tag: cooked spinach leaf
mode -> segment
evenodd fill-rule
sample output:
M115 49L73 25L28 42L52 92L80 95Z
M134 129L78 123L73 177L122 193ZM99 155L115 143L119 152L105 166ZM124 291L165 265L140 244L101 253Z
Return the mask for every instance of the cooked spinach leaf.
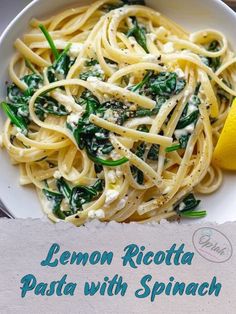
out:
M52 203L52 211L55 216L60 219L64 220L67 216L65 212L61 210L61 204L64 198L64 197L62 194L50 191L51 190L43 189L43 192L46 197L50 203L51 201Z
M182 129L193 123L196 123L199 117L200 113L198 107L201 102L199 97L195 95L192 95L190 99L186 106L180 119L176 127L176 129ZM189 106L192 106L196 108L196 109L189 114L188 115L188 110Z
M70 55L69 57L68 52L71 46L71 44L68 44L67 46L59 56L54 62L52 66L50 66L47 70L48 79L50 83L60 80L61 80L65 79L70 69L73 65L75 61L75 59L71 60Z
M79 78L82 80L87 81L89 77L94 77L101 78L102 80L103 76L103 75L101 71L97 70L91 70L84 72L80 74Z
M122 0L123 3L129 5L145 5L145 1L143 0Z
M180 79L175 72L162 72L152 77L149 82L151 90L157 95L160 96L170 97L178 94L185 88L186 82L184 79Z
M153 144L150 149L148 153L147 158L150 160L157 161L159 157L159 152L160 146L157 144Z
M149 53L147 46L146 37L146 32L144 28L139 26L138 22L136 17L132 17L134 27L128 31L127 36L128 37L133 36L136 40L139 45L148 53Z
M27 124L25 120L25 119L20 116L17 116L17 111L15 107L10 104L5 103L7 102L2 102L1 105L6 115L7 115L11 122L13 124L20 129L23 134L26 134L27 132Z
M88 62L88 60L85 62L85 66L88 67L95 66L93 65L99 64L98 60L94 59L91 58Z
M193 112L187 116L183 117L181 117L176 127L176 129L182 129L195 122L196 122L199 116L199 111L197 110Z
M190 136L190 134L186 135L183 135L179 138L180 148L185 149L187 148L187 146Z
M47 40L54 56L55 60L57 60L58 59L60 55L57 49L51 36L43 24L40 24L39 27L42 32Z
M30 74L32 75L27 75L21 78L21 81L25 83L28 88L23 92L19 87L12 83L7 89L7 103L3 103L3 108L5 112L8 116L13 124L20 128L23 133L27 134L27 126L29 123L29 111L28 106L30 99L36 90L40 88L43 82L41 76L34 74Z
M104 114L107 103L102 107L99 102L97 98L89 92L85 91L82 95L80 100L80 104L85 107L85 111L82 117L78 121L77 126L72 126L68 123L67 126L73 133L75 139L78 145L81 150L86 149L87 155L94 163L113 167L123 164L129 160L126 158L122 158L116 161L112 160L106 160L100 157L102 155L106 155L110 153L114 149L110 141L109 136L109 131L90 123L89 118L91 114Z
M70 187L66 181L61 176L61 178L56 180L56 184L59 191L65 198L70 199L71 197L71 193L72 191Z
M40 119L43 120L44 120L47 114L50 114L58 116L67 116L69 113L66 109L64 105L59 104L55 99L49 96L39 96L36 101L35 104L35 112Z
M70 201L70 206L73 208L74 212L81 211L82 211L82 205L83 205L90 202L100 194L100 192L102 192L104 188L104 180L98 180L94 185L89 187L85 186L77 186L72 189Z
M142 185L144 182L144 173L139 169L135 166L131 166L131 170L132 174L136 180L138 184ZM144 143L142 143L138 145L135 152L134 152L136 156L142 159L143 159L145 152L146 148L146 144Z
M167 98L163 97L157 97L156 99L156 103L155 107L152 110L148 109L138 108L136 112L134 113L135 117L143 117L157 115L159 112L162 106L167 100Z
M81 211L84 204L90 202L95 198L103 191L104 187L104 180L97 180L94 185L89 187L85 186L75 186L72 190L64 178L56 179L56 184L59 192L54 192L47 189L43 189L43 192L46 197L48 201L52 202L53 212L58 218L63 220L67 217L74 214L78 211ZM68 210L64 211L61 210L61 204L64 199L67 199Z
M209 67L210 67L215 73L220 66L221 64L221 58L219 57L213 58L202 56L201 55L201 59L203 63ZM220 50L220 43L216 40L215 40L211 42L207 49L209 51L216 52Z
M143 80L136 85L130 88L129 89L133 92L135 92L141 89L145 84L149 82L150 78L152 77L154 72L152 71L147 71L146 75L144 76Z
M196 209L199 205L201 201L200 200L196 200L195 196L193 194L189 194L183 199L181 205L183 202L184 207L182 208L180 208L180 204L177 205L174 210L182 217L191 218L202 218L206 216L206 211L195 211Z
M36 70L32 63L27 59L25 59L25 64L28 69L30 69L33 74L36 74Z

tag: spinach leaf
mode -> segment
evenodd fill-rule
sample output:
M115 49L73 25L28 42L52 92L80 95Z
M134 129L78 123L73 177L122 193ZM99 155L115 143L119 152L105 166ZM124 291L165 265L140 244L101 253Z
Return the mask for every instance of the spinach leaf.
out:
M28 69L30 69L33 74L36 74L36 70L31 62L27 59L25 59L25 64Z
M59 178L61 179L57 179L56 184L59 191L65 198L69 199L71 198L71 194L72 190L71 189L67 183L64 179L65 178Z
M147 158L150 160L157 161L159 157L159 152L160 146L157 144L153 144L150 149L148 153Z
M185 149L187 148L187 146L190 136L190 134L186 135L183 135L179 138L180 148Z
M73 65L76 59L72 60L68 54L68 52L71 46L71 44L68 44L66 48L64 50L54 62L53 65L48 68L47 73L49 82L51 83L56 81L65 79L70 69Z
M165 152L169 153L177 150L180 149L180 144L176 144L178 145L174 145L166 148L165 151Z
M151 89L156 95L161 96L170 97L178 94L184 89L186 85L186 81L183 79L178 78L177 74L174 72L162 72L157 75L152 77L149 83Z
M91 58L90 60L85 62L85 66L88 67L95 66L93 65L99 64L98 60L94 59Z
M148 82L152 76L154 72L152 71L147 71L147 72L142 81L136 85L130 88L129 88L132 92L136 92L136 91L141 89L147 82L148 84Z
M89 118L90 114L95 114L97 113L104 114L104 109L100 108L100 104L97 98L89 92L85 91L82 95L80 100L80 104L85 107L85 111L82 117L78 121L77 125L74 126L67 124L67 126L73 133L73 135L78 145L81 150L86 149L87 154L90 159L96 164L109 166L114 167L123 164L129 160L126 158L122 158L118 160L105 160L100 157L101 154L108 154L114 149L110 141L109 136L109 131L90 123Z
M81 73L79 77L81 79L87 81L88 78L91 77L96 77L102 79L104 78L104 74L102 70L99 65L99 62L95 59L91 59L90 61L86 61L85 64L86 66L90 68L89 70Z
M184 207L180 209L180 204L176 205L174 210L181 216L183 217L190 218L202 218L206 216L206 211L195 211L195 210L199 205L201 201L200 200L196 200L195 196L193 194L189 194L184 198L182 202L184 205Z
M31 96L41 87L43 82L42 77L36 74L30 74L32 75L28 75L24 76L21 80L28 86L28 88L24 93L25 96Z
M8 99L11 103L15 104L24 103L28 102L30 97L34 94L36 90L38 90L43 82L42 77L36 74L30 74L32 75L27 75L21 78L21 81L25 83L28 87L25 91L23 91L17 86L14 83L9 86L8 85L7 91Z
M17 112L15 107L14 107L10 104L8 104L4 102L2 102L1 105L6 115L7 115L11 122L13 124L20 129L23 134L27 134L27 124L25 120L22 117L18 116L17 117Z
M71 193L70 204L74 211L74 212L81 211L82 211L82 205L83 205L90 202L100 194L100 192L102 192L104 188L104 180L97 180L94 185L90 187L84 186L78 186L74 187Z
M54 56L55 60L57 60L58 59L60 55L57 49L51 36L47 30L44 25L40 24L39 27L42 32L47 40Z
M134 27L128 31L127 36L128 37L133 36L136 40L139 45L148 53L149 53L147 46L146 37L146 31L141 27L139 25L136 17L132 17L133 21Z
M209 67L210 67L215 73L220 66L221 64L221 58L219 57L213 58L202 56L200 57L203 63ZM213 40L215 41L212 41L207 49L209 51L216 52L220 50L220 45L218 41L217 40Z
M182 129L193 123L196 123L200 114L199 111L198 106L201 102L199 97L195 95L192 95L184 110L182 115L176 127L176 129ZM187 114L189 106L194 106L196 109L188 115Z
M65 178L61 178L56 181L57 187L60 193L51 191L47 189L43 189L43 193L52 204L53 208L53 212L58 218L63 220L67 217L74 214L78 211L81 211L84 204L90 202L102 192L104 188L104 180L97 180L94 185L89 187L85 186L75 186L72 190L64 179ZM66 211L61 211L61 203L65 198L69 201L69 205L70 209Z
M165 150L167 153L175 151L181 149L186 149L187 147L188 142L190 137L190 134L186 134L188 135L182 135L179 139L179 144L173 145L169 147L168 146Z
M139 169L135 166L131 166L131 170L132 174L138 183L138 184L142 185L144 182L144 173ZM145 153L146 148L146 144L145 143L141 143L136 149L136 151L134 152L136 156L142 159Z
M66 212L61 211L61 204L64 198L65 197L61 194L54 192L51 191L46 189L43 189L43 192L46 197L48 200L48 201L52 202L52 207L53 205L52 211L54 215L58 218L63 220L67 217Z
M64 105L59 104L55 99L49 96L39 96L36 101L35 104L35 112L40 119L43 120L44 120L47 114L50 114L58 116L67 116L69 113L64 106Z
M134 113L135 117L143 117L157 115L159 112L162 106L167 100L167 98L163 97L157 97L156 99L156 103L155 107L152 110L148 109L138 108L136 112Z
M79 77L82 80L87 81L88 78L91 77L103 78L103 75L101 71L97 70L89 70L89 71L81 73Z
M20 128L25 135L27 132L27 126L29 123L29 111L28 106L30 98L34 94L37 89L39 89L43 81L40 75L34 74L30 74L32 75L27 75L21 78L21 81L25 83L28 87L24 92L17 86L15 84L11 84L7 89L7 98L10 103L3 103L3 108L5 112L8 116L13 124Z
M124 4L129 5L145 5L145 1L143 0L122 0Z
M185 117L181 117L176 127L176 129L182 129L195 122L196 122L199 116L199 111L197 110L193 112L192 113Z
M115 123L121 125L123 125L130 117L134 117L135 113L129 110L128 106L123 103L119 101L114 100L110 100L101 104L97 111L97 112L99 115L101 117L106 119L107 115L110 119L111 117Z

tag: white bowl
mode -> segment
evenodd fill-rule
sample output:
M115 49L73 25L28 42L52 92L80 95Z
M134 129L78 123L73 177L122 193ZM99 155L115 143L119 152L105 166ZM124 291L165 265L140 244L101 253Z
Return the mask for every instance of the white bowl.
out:
M199 30L205 28L215 28L225 33L232 46L236 49L235 37L236 19L236 14L223 3L219 0L146 0L147 5L165 14L189 30ZM44 18L66 7L74 5L77 6L88 4L90 1L82 0L59 0L55 1L41 0L35 0L24 9L12 22L5 31L0 40L0 62L1 66L0 81L0 98L5 97L6 89L5 83L8 79L7 69L10 59L14 52L13 45L16 38L23 35L27 29L29 21L33 17ZM1 180L0 181L0 198L13 215L18 218L28 218L26 217L38 218L43 216L41 208L35 192L32 188L20 187L18 183L19 172L17 167L12 166L7 155L6 151L0 152L1 156L0 167ZM211 196L201 197L202 201L202 207L208 211L208 216L205 220L210 221L214 221L219 223L236 220L236 173L225 174L224 183L220 190ZM0 118L0 128L2 128L5 117L1 111Z

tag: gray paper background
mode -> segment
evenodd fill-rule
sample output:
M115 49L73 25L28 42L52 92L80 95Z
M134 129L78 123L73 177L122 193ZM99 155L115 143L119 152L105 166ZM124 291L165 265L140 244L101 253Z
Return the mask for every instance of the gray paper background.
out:
M164 223L160 225L141 225L133 224L127 225L112 223L107 225L96 222L91 223L82 228L76 228L68 224L62 223L55 225L37 220L0 220L0 250L1 254L0 265L1 270L0 291L0 314L43 313L81 313L85 314L94 313L182 313L219 313L234 314L236 309L236 290L235 286L236 276L236 259L234 253L229 261L222 263L210 262L202 257L195 251L192 241L193 234L202 225L183 225ZM176 281L195 282L211 281L212 277L216 276L218 282L222 283L222 290L219 297L211 296L180 296L170 297L162 295L157 297L155 302L151 303L149 298L145 299L138 299L134 297L134 291L140 288L139 280L146 274L151 274L156 281L168 282L170 276L174 276ZM194 251L195 255L191 266L176 266L156 265L142 266L137 269L126 268L122 267L121 258L124 247L131 243L146 246L146 250L159 251L169 249L174 242L178 245L185 242L185 251ZM87 266L69 265L53 268L40 266L40 262L45 259L49 248L55 242L61 245L61 251L91 252L95 250L104 251L114 251L114 259L111 266ZM30 273L34 274L39 281L49 282L60 279L64 274L68 274L68 281L79 282L79 289L75 296L49 297L36 296L32 293L28 294L26 298L21 298L20 281L23 276ZM127 293L124 297L118 296L111 297L98 295L91 297L83 297L83 285L86 280L102 280L105 275L110 277L116 274L121 274L129 285ZM236 223L227 223L222 225L205 225L209 227L214 227L225 235L230 240L233 250L236 251Z

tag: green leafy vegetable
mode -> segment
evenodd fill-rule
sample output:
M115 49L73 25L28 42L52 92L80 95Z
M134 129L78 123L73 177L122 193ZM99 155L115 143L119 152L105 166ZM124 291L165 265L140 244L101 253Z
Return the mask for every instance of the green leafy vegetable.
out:
M147 82L148 84L148 82L152 76L153 75L153 71L148 71L141 82L134 86L129 89L133 92L137 92L136 91L141 89Z
M139 169L135 166L132 166L131 169L132 174L138 183L138 184L142 185L144 182L144 173ZM144 143L142 143L136 148L135 155L138 157L142 159L143 159L145 152L146 148L146 144Z
M50 114L58 116L67 116L69 113L66 109L64 105L59 104L55 99L49 96L39 96L36 101L35 106L35 112L42 121L43 119L44 121L46 114Z
M95 163L97 164L106 166L111 167L116 167L128 162L129 160L128 158L124 157L120 159L116 160L105 160L101 158L95 156L91 154L90 153L88 149L87 151L88 157Z
M165 151L168 153L181 149L186 149L190 136L190 134L186 135L182 135L179 139L179 144L174 145L166 148Z
M88 78L91 77L103 78L103 73L101 71L97 70L89 70L89 71L81 73L79 77L82 80L87 81Z
M176 127L176 129L182 129L193 123L196 123L198 119L200 113L199 112L198 106L201 102L198 96L194 95L190 98L190 99L186 106L180 119ZM188 113L187 115L189 106L193 106L197 109L195 110L189 114Z
M176 127L176 129L182 129L193 123L198 119L199 115L199 111L197 110L193 112L187 116L180 118L180 119Z
M71 189L67 183L64 179L65 178L60 178L59 180L58 178L56 182L57 186L57 187L59 191L65 198L70 199L71 197L72 190Z
M68 54L68 52L71 46L71 44L68 44L67 46L59 56L54 62L53 65L49 67L47 71L48 79L50 83L54 82L58 80L62 80L65 79L70 69L73 65L76 59L72 60Z
M183 79L178 78L177 74L174 72L162 72L157 75L152 77L149 83L151 89L156 95L160 96L171 97L171 96L179 94L184 88L187 82Z
M40 87L43 81L40 75L34 74L30 74L32 75L27 75L22 78L21 77L21 81L25 83L28 88L23 92L19 87L12 83L7 89L7 103L3 103L3 108L5 112L8 116L13 124L20 128L25 135L27 132L27 126L29 123L29 111L28 107L29 101L32 96L35 92Z
M103 79L104 75L103 71L98 67L99 63L96 59L91 59L90 61L86 61L85 64L85 66L90 68L89 70L81 73L79 77L81 79L87 81L88 78L91 77L96 77L102 79Z
M186 149L190 136L190 134L186 135L183 135L179 138L180 148L185 149Z
M145 5L145 1L143 0L122 0L124 4L131 5Z
M148 53L149 53L147 46L146 37L146 31L141 27L139 25L136 17L132 17L133 21L134 27L128 31L127 36L128 37L133 36L136 40L139 45Z
M25 121L22 117L18 116L17 115L17 111L14 109L16 108L11 105L6 103L7 102L2 102L1 105L6 115L7 115L11 122L13 124L17 127L21 129L22 133L25 134L27 133L27 125Z
M213 58L202 56L201 55L201 59L203 63L209 67L215 72L220 67L221 63L221 58L219 57ZM216 40L215 40L211 42L207 50L209 51L216 52L220 50L220 45L218 41Z
M47 30L44 25L40 24L39 27L42 32L47 40L54 56L55 60L57 60L58 59L60 55L57 49L51 36Z
M100 157L102 155L106 155L110 153L114 149L110 141L109 136L109 131L90 123L89 119L90 115L98 113L104 115L107 104L101 105L96 97L86 90L82 95L80 101L80 105L85 106L85 111L82 117L75 126L68 124L67 126L73 133L75 139L78 145L81 150L85 149L89 158L96 164L109 166L114 167L123 164L129 160L126 158L122 158L118 160L106 160Z
M52 210L54 215L60 219L64 220L67 217L65 212L61 211L61 204L64 198L62 194L50 191L46 189L43 189L43 192L46 197L48 200L48 201L52 202L53 207Z
M78 186L74 187L71 193L70 204L71 207L73 208L74 212L81 211L82 209L82 205L83 205L90 202L102 192L104 188L104 181L102 180L98 180L94 185L90 187L84 186Z
M180 144L176 144L178 145L174 145L166 148L165 151L168 153L175 151L179 149L180 149Z
M85 186L76 186L71 189L67 182L63 178L59 178L56 182L57 187L59 192L54 192L47 189L43 189L43 192L46 197L52 204L53 208L53 212L57 218L64 220L67 217L74 214L78 211L81 211L84 204L90 202L95 198L103 191L104 187L104 180L97 180L94 185L89 187ZM67 199L68 210L61 211L61 204L64 199Z
M85 66L88 67L95 66L93 65L99 64L98 60L94 59L90 59L90 60L85 62Z
M180 208L180 204L179 204L175 207L175 211L182 217L191 218L202 218L206 216L206 211L195 211L196 209L199 205L201 201L200 200L196 200L195 196L193 194L189 194L184 198L182 202L184 204L184 208Z
M25 59L26 68L27 67L30 69L33 74L36 74L36 70L31 62L27 59Z
M148 153L147 158L150 160L157 161L159 157L159 152L160 146L157 144L153 144L150 149Z
M154 108L151 110L147 109L139 108L138 109L135 113L135 117L143 117L157 115L159 112L162 106L166 101L167 99L164 97L158 97L156 100L156 104Z

